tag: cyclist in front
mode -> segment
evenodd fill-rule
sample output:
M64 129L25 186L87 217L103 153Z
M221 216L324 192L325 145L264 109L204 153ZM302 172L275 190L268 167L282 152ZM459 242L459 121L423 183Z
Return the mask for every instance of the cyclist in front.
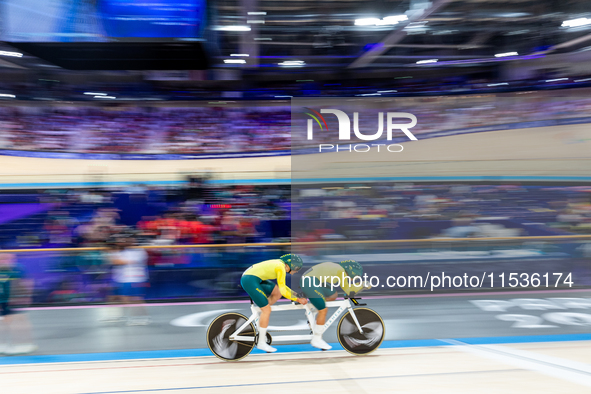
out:
M241 286L249 295L253 301L261 310L261 314L258 323L259 338L257 348L269 353L275 352L277 349L267 344L266 339L267 329L271 312L271 306L281 298L281 296L304 305L308 302L306 299L300 297L286 285L286 273L294 274L302 267L303 263L301 258L294 254L287 254L277 259L267 260L249 267L243 274L241 280ZM273 282L270 280L277 280L277 285Z
M309 299L311 303L318 311L316 318L316 323L313 331L314 335L310 345L323 350L328 350L333 348L323 340L322 336L325 330L324 325L326 321L327 312L326 301L332 301L336 300L338 293L336 288L340 286L347 295L352 296L362 290L367 288L363 284L358 287L353 284L353 278L363 275L363 268L358 262L351 260L347 260L337 263L327 262L315 265L303 274L301 280L301 288L304 295Z

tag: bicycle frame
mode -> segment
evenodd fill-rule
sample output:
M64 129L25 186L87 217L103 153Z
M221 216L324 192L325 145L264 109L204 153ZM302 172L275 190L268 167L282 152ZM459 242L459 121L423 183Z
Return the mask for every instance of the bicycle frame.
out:
M360 333L363 334L363 330L358 321L351 303L350 299L346 298L341 301L332 301L326 302L327 307L338 307L337 311L328 319L324 325L324 330L328 329L345 310L349 311ZM252 313L249 319L228 338L233 341L255 342L255 336L242 336L239 334L252 323L256 327L261 313L260 308L255 305L251 305L251 309ZM304 309L307 320L311 328L315 327L314 314L309 303L305 305L292 303L285 305L275 305L271 306L271 311L282 311ZM273 336L273 342L304 341L311 341L313 334L305 335L283 335Z

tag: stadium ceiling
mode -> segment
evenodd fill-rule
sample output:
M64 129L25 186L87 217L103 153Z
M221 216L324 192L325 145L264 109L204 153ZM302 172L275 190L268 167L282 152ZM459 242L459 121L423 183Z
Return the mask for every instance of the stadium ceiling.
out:
M34 65L30 68L49 67L59 67L70 70L196 70L209 68L207 58L202 43L169 43L127 42L89 43L84 42L74 43L38 43L23 42L10 44L15 48L29 55L22 60L21 65ZM13 58L12 63L18 65L19 61Z
M304 70L352 70L421 67L417 62L436 59L439 65L459 66L493 64L500 61L533 57L551 53L563 53L591 48L591 18L587 25L584 18L591 17L591 9L587 0L465 0L388 0L372 1L348 0L292 0L288 1L268 0L222 0L211 2L212 14L212 36L217 44L214 56L213 66L233 69L254 70L284 69L289 71ZM564 21L579 20L565 27ZM494 56L500 54L513 54L505 57ZM241 54L250 56L236 57Z
M443 66L485 68L510 60L591 49L591 8L588 0L383 0L372 1L351 0L209 0L208 5L208 25L203 42L135 43L59 44L0 43L0 51L16 51L24 53L21 58L0 56L0 68L43 68L49 71L54 68L107 70L186 69L201 69L209 67L239 71L243 74L270 78L273 73L321 72L345 75L371 70L375 72L395 69L436 70ZM494 55L516 53L514 56L498 57ZM564 21L578 21L565 26Z

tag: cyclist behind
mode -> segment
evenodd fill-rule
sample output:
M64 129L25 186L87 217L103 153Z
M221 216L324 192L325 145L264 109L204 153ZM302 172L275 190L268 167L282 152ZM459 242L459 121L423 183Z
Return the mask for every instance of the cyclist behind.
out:
M332 301L336 300L338 293L336 288L340 286L347 295L351 296L368 287L360 286L354 286L353 281L355 277L363 275L363 268L358 262L351 260L348 260L337 263L327 262L315 265L303 274L301 280L301 289L304 294L318 311L316 318L316 323L313 331L314 335L310 345L323 350L328 350L333 348L323 340L322 336L325 330L324 324L325 324L327 313L326 301Z
M286 273L294 274L302 267L303 263L301 258L294 254L287 254L277 259L267 260L249 267L243 274L241 280L241 285L251 298L256 305L261 308L261 314L258 323L259 340L257 346L258 349L271 353L277 350L266 343L266 339L267 329L271 312L271 306L281 298L281 296L304 305L308 302L306 299L300 297L286 285ZM277 285L273 282L270 280L277 280Z

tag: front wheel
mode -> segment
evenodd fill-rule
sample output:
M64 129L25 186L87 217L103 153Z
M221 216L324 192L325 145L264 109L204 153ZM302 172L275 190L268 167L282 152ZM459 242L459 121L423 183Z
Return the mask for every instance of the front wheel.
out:
M223 314L214 319L207 330L207 343L209 348L215 356L226 361L237 361L247 356L252 350L255 344L254 340L255 336L255 327L251 322L240 334L240 336L249 336L253 337L253 341L232 341L228 338L249 319L241 314L232 312Z
M340 343L344 349L351 353L356 355L369 354L380 346L385 336L385 328L381 317L373 310L366 308L356 308L353 311L364 333L360 333L350 311L346 312L341 319L337 328L337 335Z

